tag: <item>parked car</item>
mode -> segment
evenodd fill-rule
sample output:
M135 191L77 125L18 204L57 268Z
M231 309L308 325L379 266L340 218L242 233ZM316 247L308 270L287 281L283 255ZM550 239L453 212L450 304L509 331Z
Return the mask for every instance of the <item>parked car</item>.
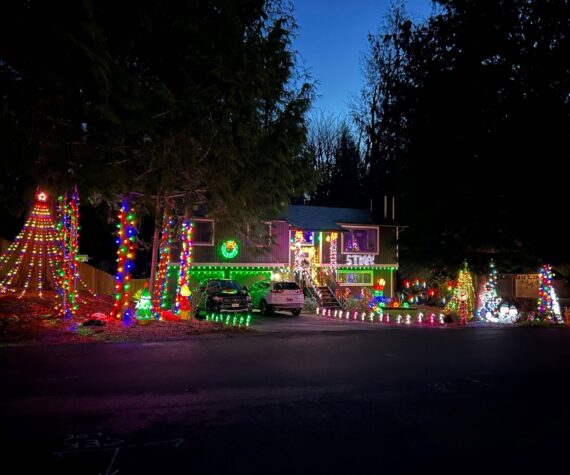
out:
M247 289L243 288L239 282L229 279L211 279L202 282L195 298L196 311L196 318L202 309L209 313L236 312L251 312L252 308L251 297Z
M254 283L250 290L253 307L258 308L263 315L271 314L275 310L290 310L294 316L299 315L303 306L304 300L303 292L296 282L282 281L283 282L265 281Z

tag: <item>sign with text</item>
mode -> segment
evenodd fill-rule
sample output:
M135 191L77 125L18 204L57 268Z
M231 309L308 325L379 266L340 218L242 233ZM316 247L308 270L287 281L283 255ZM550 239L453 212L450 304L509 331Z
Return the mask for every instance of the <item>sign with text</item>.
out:
M346 265L359 265L361 266L374 265L375 262L374 255L370 254L370 255L348 254L346 256Z

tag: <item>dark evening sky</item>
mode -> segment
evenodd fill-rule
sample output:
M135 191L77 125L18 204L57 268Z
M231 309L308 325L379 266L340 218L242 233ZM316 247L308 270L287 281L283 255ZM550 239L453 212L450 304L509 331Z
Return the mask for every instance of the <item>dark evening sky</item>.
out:
M361 84L360 60L367 47L367 35L378 30L390 5L390 0L294 0L295 14L299 27L298 35L294 47L300 53L302 60L301 64L310 71L312 77L318 81L317 95L314 108L336 114L347 113L351 97L358 94ZM407 0L407 7L413 18L418 19L426 17L432 9L430 0Z

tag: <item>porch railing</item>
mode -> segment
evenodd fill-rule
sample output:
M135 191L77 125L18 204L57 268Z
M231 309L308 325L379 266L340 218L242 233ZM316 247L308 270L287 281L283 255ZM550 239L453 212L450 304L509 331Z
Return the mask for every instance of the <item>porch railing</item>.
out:
M342 291L342 287L338 283L334 274L330 269L326 269L322 274L325 284L329 290L331 294L335 299L340 306L343 306Z

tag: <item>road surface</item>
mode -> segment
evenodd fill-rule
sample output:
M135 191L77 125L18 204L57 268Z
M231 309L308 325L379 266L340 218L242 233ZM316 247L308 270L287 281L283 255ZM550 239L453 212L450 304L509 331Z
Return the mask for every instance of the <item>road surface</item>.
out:
M268 325L261 332L250 335L196 337L187 341L140 344L97 344L0 348L0 398L2 422L3 473L92 475L238 473L280 474L353 473L461 473L533 470L549 474L560 461L567 467L567 448L570 435L570 331L564 329L414 328L319 322L304 317L295 328L293 320L274 321L290 330Z

